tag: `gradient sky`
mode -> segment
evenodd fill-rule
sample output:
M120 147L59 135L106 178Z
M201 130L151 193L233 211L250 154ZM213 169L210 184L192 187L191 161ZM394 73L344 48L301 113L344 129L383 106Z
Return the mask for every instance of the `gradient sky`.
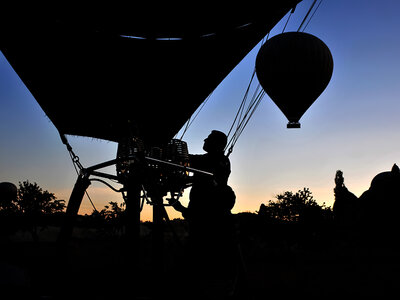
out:
M286 129L287 120L272 101L266 95L240 138L231 156L232 172L229 182L236 192L237 198L233 212L257 211L261 203L266 203L277 194L290 190L294 192L307 186L319 204L333 205L334 176L338 168L344 172L346 186L358 196L368 188L374 175L380 172L390 170L394 163L399 163L400 142L398 136L400 125L400 25L400 2L393 0L330 0L324 0L305 31L322 39L331 50L334 61L334 72L330 83L327 88L301 119L302 129ZM0 181L18 182L28 180L55 194L58 199L68 199L77 176L65 147L61 142L56 129L0 52ZM202 153L203 139L214 129L228 131L250 79L259 45L225 78L216 89L208 102L184 137L188 144L190 153ZM79 137L68 137L83 166L89 166L115 157L117 145L111 142ZM120 196L99 183L94 183L87 189L98 210L111 201L122 201ZM312 0L303 0L292 16L285 31L296 31ZM79 213L91 213L92 207L85 196ZM287 16L271 32L270 37L282 32ZM151 220L151 207L146 205L142 214L142 220ZM169 209L171 218L180 216ZM183 203L188 201L186 191Z

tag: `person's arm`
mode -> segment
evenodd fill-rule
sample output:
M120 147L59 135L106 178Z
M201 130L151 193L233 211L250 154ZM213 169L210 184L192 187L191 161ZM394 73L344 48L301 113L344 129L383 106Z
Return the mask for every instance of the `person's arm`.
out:
M176 201L172 206L175 210L181 212L183 217L186 217L187 213L187 207L184 207L181 203L180 201Z
M204 161L203 155L195 154L189 154L189 157L190 167L197 169L201 169L201 168L203 165L203 159Z

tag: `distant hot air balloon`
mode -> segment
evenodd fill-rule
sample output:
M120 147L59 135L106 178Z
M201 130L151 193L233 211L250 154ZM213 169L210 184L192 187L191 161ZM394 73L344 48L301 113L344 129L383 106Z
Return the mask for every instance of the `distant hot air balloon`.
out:
M256 72L259 81L264 90L285 115L289 121L287 128L300 128L299 120L306 111L320 95L325 89L331 78L333 70L333 61L331 53L328 47L318 38L310 34L302 32L287 32L273 37L262 46L256 58Z
M5 202L11 201L16 199L17 195L17 188L13 183L7 182L0 182L0 201L7 201Z

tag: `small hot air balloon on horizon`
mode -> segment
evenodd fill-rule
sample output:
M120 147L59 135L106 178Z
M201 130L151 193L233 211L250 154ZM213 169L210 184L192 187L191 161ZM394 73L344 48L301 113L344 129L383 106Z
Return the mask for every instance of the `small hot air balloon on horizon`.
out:
M9 182L0 182L0 201L4 201L9 202L15 200L17 197L17 193L18 189L17 188L13 183Z
M299 120L306 111L322 93L327 86L331 78L333 71L333 61L331 53L326 44L316 37L310 34L302 32L287 32L275 36L268 40L261 48L258 53L256 60L256 73L259 81L264 90L288 119L287 128L300 128Z

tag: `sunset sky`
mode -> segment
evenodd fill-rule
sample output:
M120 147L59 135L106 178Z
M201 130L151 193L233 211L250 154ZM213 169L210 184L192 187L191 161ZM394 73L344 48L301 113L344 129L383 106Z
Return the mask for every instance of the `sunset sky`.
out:
M266 95L231 154L232 173L229 182L238 196L233 212L257 211L261 203L266 203L276 195L285 191L296 191L305 187L310 189L318 203L331 206L333 202L334 177L337 169L344 171L345 185L358 196L368 188L373 177L380 172L390 170L394 163L400 163L400 141L399 137L400 121L400 51L400 2L392 0L334 0L324 0L305 31L318 37L330 48L334 62L333 76L327 88L301 119L302 129L286 129L287 120L274 103ZM76 174L65 146L61 142L56 129L4 57L0 51L0 181L18 182L28 180L55 194L58 199L68 199L76 179ZM217 88L184 137L188 144L190 153L202 153L203 139L214 129L228 132L254 69L259 44L225 79ZM84 167L115 158L117 143L80 137L67 137ZM99 183L92 183L88 191L97 209L101 209L110 201L122 202L121 196ZM291 17L285 31L296 31L312 0L303 0ZM91 213L92 207L85 196L79 213ZM282 32L287 16L270 32L270 37ZM142 213L142 220L151 220L151 207L146 205ZM178 217L178 213L168 210L171 218ZM183 204L188 203L186 191Z

